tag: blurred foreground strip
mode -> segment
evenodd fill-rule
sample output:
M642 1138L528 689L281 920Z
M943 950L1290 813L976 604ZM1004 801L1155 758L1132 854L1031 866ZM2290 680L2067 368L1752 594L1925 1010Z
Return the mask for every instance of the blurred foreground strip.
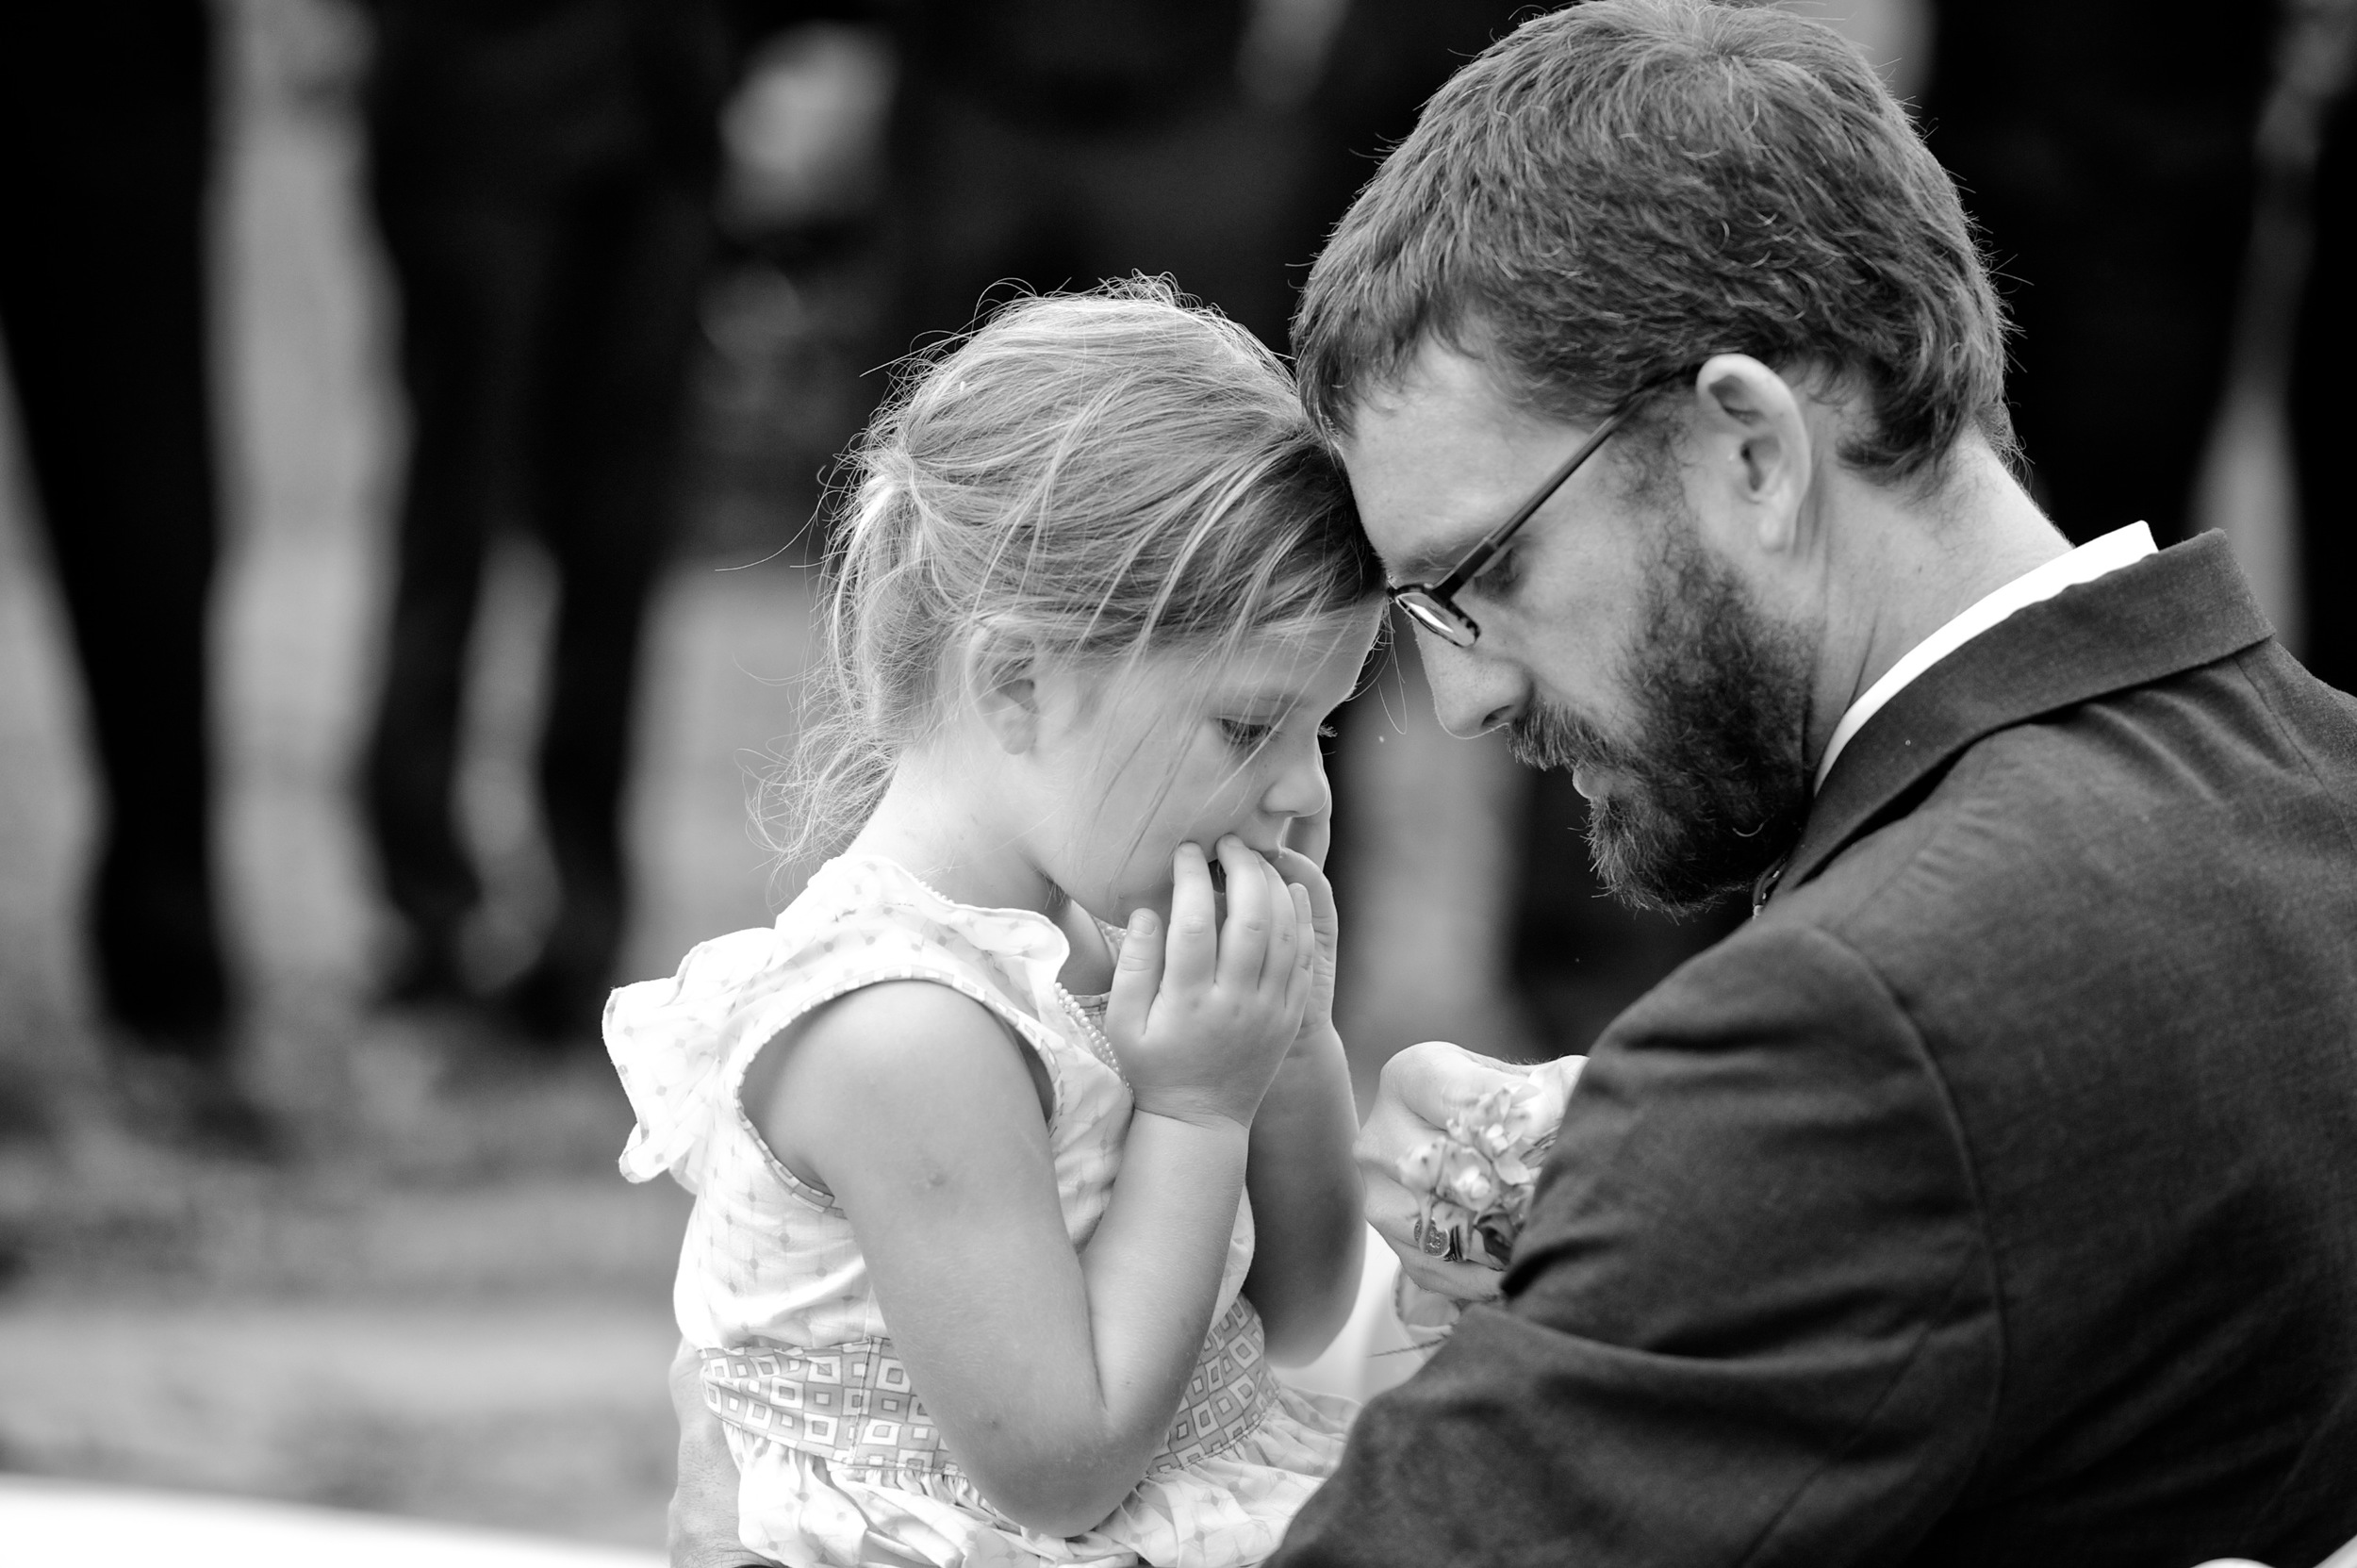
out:
M10 1568L76 1568L138 1542L168 1542L174 1568L313 1568L328 1562L342 1568L409 1568L424 1562L438 1568L662 1568L658 1555L418 1521L241 1499L0 1476L0 1534Z

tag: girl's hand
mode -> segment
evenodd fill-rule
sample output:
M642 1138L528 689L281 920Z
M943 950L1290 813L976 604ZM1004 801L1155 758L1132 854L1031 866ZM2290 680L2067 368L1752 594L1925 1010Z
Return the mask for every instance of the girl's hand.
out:
M1306 930L1312 942L1313 951L1311 982L1299 1031L1301 1036L1332 1029L1339 939L1339 915L1331 884L1323 873L1318 859L1292 847L1290 834L1288 846L1279 850L1273 865L1294 892L1306 896L1310 916Z
M668 1512L669 1568L776 1568L769 1560L742 1546L739 1530L739 1474L719 1419L707 1405L701 1373L701 1352L684 1339L671 1364L669 1384L681 1434L674 1492Z
M1284 850L1295 852L1309 860L1312 866L1321 868L1328 855L1332 835L1332 810L1330 801L1326 808L1312 815L1295 817L1291 820L1280 841Z
M1174 858L1174 890L1167 939L1151 911L1140 911L1129 920L1109 1000L1105 1029L1142 1111L1200 1124L1220 1120L1246 1129L1299 1030L1314 985L1317 947L1310 897L1232 834L1216 846L1226 881L1227 921L1220 927L1207 858L1195 844L1181 844Z

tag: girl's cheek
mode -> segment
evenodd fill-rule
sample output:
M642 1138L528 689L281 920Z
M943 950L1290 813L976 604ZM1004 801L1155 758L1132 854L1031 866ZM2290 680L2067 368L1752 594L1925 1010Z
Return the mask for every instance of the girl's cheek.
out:
M1156 915L1164 930L1168 930L1173 898L1173 884L1165 878L1157 883L1131 883L1125 887L1114 901L1116 907L1106 912L1104 916L1111 924L1126 927L1129 917L1139 910L1150 910Z

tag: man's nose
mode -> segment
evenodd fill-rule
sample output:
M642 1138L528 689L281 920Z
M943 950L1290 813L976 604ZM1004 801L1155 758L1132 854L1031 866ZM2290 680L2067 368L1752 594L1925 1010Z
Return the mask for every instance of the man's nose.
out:
M1523 710L1526 698L1526 683L1511 666L1455 646L1420 630L1416 641L1441 728L1462 739L1511 723Z

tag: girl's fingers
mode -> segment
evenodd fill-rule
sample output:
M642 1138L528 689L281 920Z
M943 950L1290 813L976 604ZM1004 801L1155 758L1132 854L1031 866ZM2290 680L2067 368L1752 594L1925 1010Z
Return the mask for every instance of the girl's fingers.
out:
M1261 872L1260 857L1233 834L1223 836L1216 845L1226 879L1228 916L1219 938L1216 969L1218 984L1240 993L1258 990L1268 955L1273 925L1267 882Z
M1319 946L1314 938L1313 914L1309 892L1298 884L1288 884L1287 891L1294 908L1296 929L1299 934L1292 973L1286 984L1285 1005L1289 1011L1298 1013L1306 1010L1315 980Z
M1294 890L1264 858L1257 868L1268 895L1271 927L1270 942L1261 980L1261 988L1273 997L1282 998L1289 989L1302 951L1312 944L1313 935L1300 919Z
M1319 942L1330 950L1339 939L1339 915L1331 885L1317 864L1300 851L1288 848L1279 850L1275 864L1287 882L1308 893L1311 916L1304 927L1313 930Z
M1164 979L1173 985L1197 988L1211 984L1216 976L1220 955L1215 906L1208 862L1200 846L1183 842L1175 852L1170 926L1163 952Z
M1322 867L1329 850L1331 838L1331 802L1314 815L1294 817L1288 823L1282 841L1285 850L1301 855L1314 867Z
M1148 1015L1162 981L1165 959L1164 927L1153 911L1141 908L1130 916L1116 965L1106 1011L1105 1034L1117 1047L1130 1046L1144 1039Z

